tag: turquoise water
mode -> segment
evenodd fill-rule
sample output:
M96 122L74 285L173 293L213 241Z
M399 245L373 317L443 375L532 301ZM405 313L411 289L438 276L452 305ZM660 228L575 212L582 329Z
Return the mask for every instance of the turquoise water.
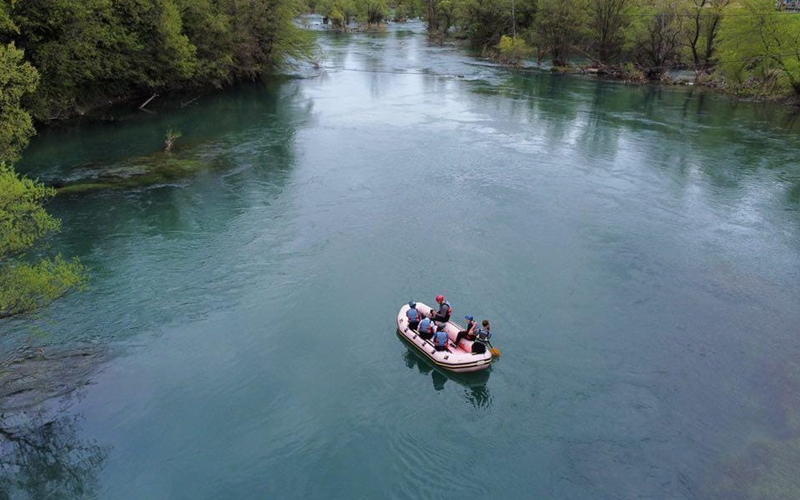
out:
M20 445L5 446L5 461L23 455L39 468L0 470L0 486L10 498L195 499L244 498L524 498L595 499L793 498L800 488L796 457L800 457L800 170L796 146L800 124L782 107L734 101L699 89L638 87L574 76L510 72L477 60L455 46L429 47L418 25L372 35L319 35L326 57L321 71L302 69L303 77L205 94L184 108L178 98L155 100L150 113L108 110L107 123L84 121L41 132L19 169L55 185L89 182L111 169L121 180L164 163L163 140L168 127L182 131L171 160L192 162L196 173L57 198L49 209L63 219L64 231L51 242L55 249L80 257L92 269L90 288L53 304L37 322L29 318L3 323L2 348L45 344L45 352L90 346L109 353L87 375L88 383L51 411L50 432L38 434L52 451L56 466ZM410 298L430 303L439 292L448 296L457 314L491 319L502 358L486 374L450 377L416 357L395 335L395 312Z

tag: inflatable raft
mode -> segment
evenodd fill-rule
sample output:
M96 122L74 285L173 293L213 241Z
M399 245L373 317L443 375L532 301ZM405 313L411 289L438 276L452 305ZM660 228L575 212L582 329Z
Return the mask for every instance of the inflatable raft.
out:
M409 308L407 304L400 309L397 318L398 334L437 366L450 371L459 373L480 371L490 367L492 360L492 355L489 349L475 349L482 352L473 353L473 342L463 338L458 346L453 343L459 331L463 328L452 322L448 322L445 328L449 339L447 351L437 351L431 340L426 340L420 337L418 331L412 330L408 327L408 320L406 314ZM417 302L416 309L424 315L428 314L432 308L424 304Z

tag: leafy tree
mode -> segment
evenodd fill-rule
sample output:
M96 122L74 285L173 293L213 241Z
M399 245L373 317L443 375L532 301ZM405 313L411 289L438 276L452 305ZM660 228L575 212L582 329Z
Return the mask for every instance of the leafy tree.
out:
M690 17L688 30L689 34L688 44L690 49L694 66L699 71L707 71L714 65L718 38L723 16L723 10L729 4L729 0L689 0L688 6L690 11Z
M785 92L800 94L800 15L779 13L773 0L742 0L741 4L724 21L720 35L720 72L736 90L756 93L776 93Z
M633 54L634 60L649 79L657 79L661 77L669 66L678 62L686 35L686 12L683 5L677 0L656 0L642 8L640 22L635 25L633 36L635 47Z
M42 205L55 194L54 190L32 180L20 177L4 163L0 163L0 319L38 308L52 301L85 282L85 270L77 260L67 261L60 256L50 259L45 258L32 263L21 258L44 237L60 229L60 221L47 214Z
M534 28L536 44L542 52L550 53L554 66L564 66L568 64L570 55L575 47L579 43L586 16L586 5L584 0L540 0L537 16Z
M39 77L35 68L23 60L25 54L11 43L7 45L0 44L0 162L12 162L17 160L30 139L35 133L30 115L22 108L21 103L22 97L34 91L38 83Z
M603 64L615 63L620 59L630 32L634 10L633 0L589 0L589 8L587 18L587 29L589 48L596 60Z
M536 0L459 0L455 7L455 22L474 47L494 47L499 44L503 35L509 35L522 34L524 38L529 37L525 33L533 24L537 8Z
M231 28L232 19L221 7L220 2L213 0L175 0L176 5L180 11L183 24L183 32L189 39L196 49L196 66L193 79L201 83L208 83L216 87L220 87L233 82L234 66L234 40Z
M423 6L421 0L396 0L395 2L389 4L393 9L393 19L396 21L405 21L405 20L418 18L423 15Z
M356 0L355 3L359 21L367 24L368 27L374 25L379 25L386 19L388 11L385 0Z

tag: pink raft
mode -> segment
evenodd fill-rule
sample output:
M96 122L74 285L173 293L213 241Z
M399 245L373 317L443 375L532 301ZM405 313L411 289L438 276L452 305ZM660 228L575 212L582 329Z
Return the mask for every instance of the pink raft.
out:
M453 343L459 331L463 328L452 322L448 322L445 328L449 338L448 351L436 351L432 342L421 338L417 331L409 329L406 314L410 307L406 304L400 310L397 317L398 333L432 362L438 366L449 371L462 373L479 371L487 368L492 364L492 354L488 348L482 353L472 353L472 346L473 342L462 338L458 347ZM424 304L417 302L416 309L425 316L432 309Z

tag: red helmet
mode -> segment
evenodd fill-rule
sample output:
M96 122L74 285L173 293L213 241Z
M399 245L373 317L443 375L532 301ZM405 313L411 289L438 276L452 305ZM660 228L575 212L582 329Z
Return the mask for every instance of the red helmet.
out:
M444 301L445 299L443 295L438 295L436 298L436 302L439 303L445 302Z

